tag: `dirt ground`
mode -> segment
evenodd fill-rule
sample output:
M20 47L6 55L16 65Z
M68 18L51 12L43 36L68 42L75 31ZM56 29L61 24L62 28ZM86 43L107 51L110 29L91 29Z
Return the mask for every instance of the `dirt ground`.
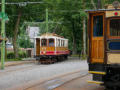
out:
M76 80L71 81L53 90L104 90L104 87L96 84L91 84L86 82L91 79L91 75L88 75L88 76L81 78L80 78Z

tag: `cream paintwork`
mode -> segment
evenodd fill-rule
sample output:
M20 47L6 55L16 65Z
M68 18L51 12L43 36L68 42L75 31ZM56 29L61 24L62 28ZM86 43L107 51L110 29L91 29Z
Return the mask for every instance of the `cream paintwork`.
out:
M120 64L120 54L114 53L116 54L110 53L107 54L108 57L107 64L117 64L115 63Z
M50 39L50 38L54 39L55 45L55 54L56 52L56 48L59 47L58 44L58 40L60 40L60 47L63 47L63 46L61 46L61 41L64 40L64 48L65 47L68 47L68 39L64 39L66 38L60 36L56 34L51 33L48 33L44 34L40 36L34 37L36 43L36 39L40 39L40 47L41 45L41 39ZM35 49L36 51L36 48ZM35 55L36 55L36 54L35 53Z
M106 17L112 17L116 15L113 13L117 12L119 14L116 16L120 16L120 11L116 10L114 11L106 11Z

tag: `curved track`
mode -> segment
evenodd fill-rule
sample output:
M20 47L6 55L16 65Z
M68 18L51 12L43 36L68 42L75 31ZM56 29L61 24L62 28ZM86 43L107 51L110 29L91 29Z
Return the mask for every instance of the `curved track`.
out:
M45 67L47 65L39 65L41 66L34 64L30 64L26 65L28 64L22 64L24 65L13 66L7 67L5 71L0 70L2 71L0 71L0 76L6 75L14 72L20 71L31 70L38 67Z
M56 88L60 87L60 86L73 81L73 80L77 80L76 79L84 77L88 75L87 70L83 70L85 71L78 71L66 74L58 76L48 80L46 80L40 83L36 84L24 89L25 90L52 90Z

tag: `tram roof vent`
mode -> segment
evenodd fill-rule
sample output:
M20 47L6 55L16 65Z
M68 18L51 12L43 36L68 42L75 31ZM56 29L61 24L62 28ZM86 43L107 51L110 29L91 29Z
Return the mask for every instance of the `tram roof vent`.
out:
M105 8L108 9L120 9L120 5L119 1L115 1L111 4L105 5Z

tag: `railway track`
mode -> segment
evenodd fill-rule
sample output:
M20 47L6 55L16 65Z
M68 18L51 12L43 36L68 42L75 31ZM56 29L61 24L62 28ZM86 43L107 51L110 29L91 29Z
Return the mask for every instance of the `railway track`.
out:
M88 75L87 70L82 70L84 71L78 71L66 74L58 76L59 77L55 77L52 79L46 80L42 82L31 86L27 88L22 89L24 90L52 90L57 88L60 87L60 86L73 81L74 80L79 79L77 78L82 78Z
M15 66L11 67L8 67L8 70L2 71L0 71L0 76L6 75L12 73L21 71L25 71L28 70L26 71L30 70L40 67L46 67L46 65L32 65L34 64L26 66L20 67Z

